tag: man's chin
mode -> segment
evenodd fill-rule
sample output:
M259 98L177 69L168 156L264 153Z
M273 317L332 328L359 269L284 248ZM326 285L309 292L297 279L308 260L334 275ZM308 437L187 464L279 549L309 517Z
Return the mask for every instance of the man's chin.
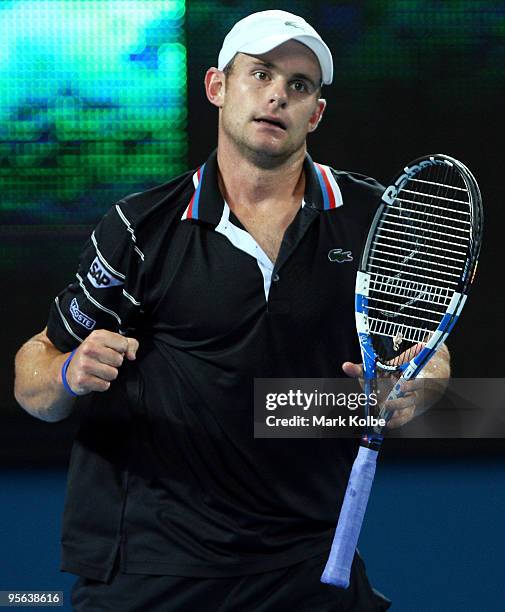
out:
M291 157L295 153L296 149L291 146L287 146L286 143L255 143L247 146L247 155L250 159L255 161L259 165L266 168L279 166Z

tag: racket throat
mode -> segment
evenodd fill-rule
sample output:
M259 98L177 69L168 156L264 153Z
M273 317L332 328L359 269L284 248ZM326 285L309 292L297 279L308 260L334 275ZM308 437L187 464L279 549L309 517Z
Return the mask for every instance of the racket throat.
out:
M383 438L380 434L373 432L375 433L368 433L364 434L360 441L360 446L374 450L378 452L381 447Z

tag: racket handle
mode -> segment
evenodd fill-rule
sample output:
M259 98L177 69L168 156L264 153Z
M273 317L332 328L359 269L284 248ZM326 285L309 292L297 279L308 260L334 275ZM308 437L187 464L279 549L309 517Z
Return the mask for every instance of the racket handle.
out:
M352 563L369 497L375 473L378 451L360 445L358 454L353 465L335 533L329 557L321 578L323 583L345 588L349 586Z

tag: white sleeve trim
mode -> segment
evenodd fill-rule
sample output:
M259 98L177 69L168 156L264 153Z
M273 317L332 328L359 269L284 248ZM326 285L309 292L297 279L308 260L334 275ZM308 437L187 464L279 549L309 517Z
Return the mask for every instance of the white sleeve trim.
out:
M68 333L78 341L81 343L83 342L83 339L81 338L73 332L70 326L64 316L61 310L59 303L59 299L57 296L55 299L55 303L59 314L61 318Z
M125 297L129 300L136 306L140 306L141 304L142 303L138 301L132 296L123 289L122 292Z
M116 204L115 207L118 214L121 219L126 226L128 231L131 235L132 240L136 245L136 237L133 228L131 224L124 214L119 205L120 204ZM135 245L135 250L142 260L144 260L144 255L142 251Z
M128 231L131 235L133 242L136 242L136 237L133 229L129 221L124 214L118 204L116 204L115 207L118 214L121 219L126 226Z
M134 249L137 253L141 259L143 262L144 260L144 255L142 251L136 246L135 245Z
M84 284L82 277L77 272L76 276L83 291L87 299L99 309L114 317L121 326L122 322L117 313L107 308L94 299L87 290Z
M106 260L100 251L97 242L94 231L91 236L91 239L95 248L96 253L104 267L108 269L111 273L115 275L119 278L125 281L126 276L113 268Z

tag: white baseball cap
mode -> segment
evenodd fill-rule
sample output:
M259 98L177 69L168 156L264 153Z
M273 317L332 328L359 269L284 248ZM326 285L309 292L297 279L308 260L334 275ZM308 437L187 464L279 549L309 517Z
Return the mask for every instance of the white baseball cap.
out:
M237 22L224 39L218 58L218 70L224 70L238 52L254 55L261 55L290 40L296 40L310 48L317 57L320 64L323 84L331 84L333 76L333 62L330 50L316 31L302 18L289 12L278 10L268 10L254 13Z

